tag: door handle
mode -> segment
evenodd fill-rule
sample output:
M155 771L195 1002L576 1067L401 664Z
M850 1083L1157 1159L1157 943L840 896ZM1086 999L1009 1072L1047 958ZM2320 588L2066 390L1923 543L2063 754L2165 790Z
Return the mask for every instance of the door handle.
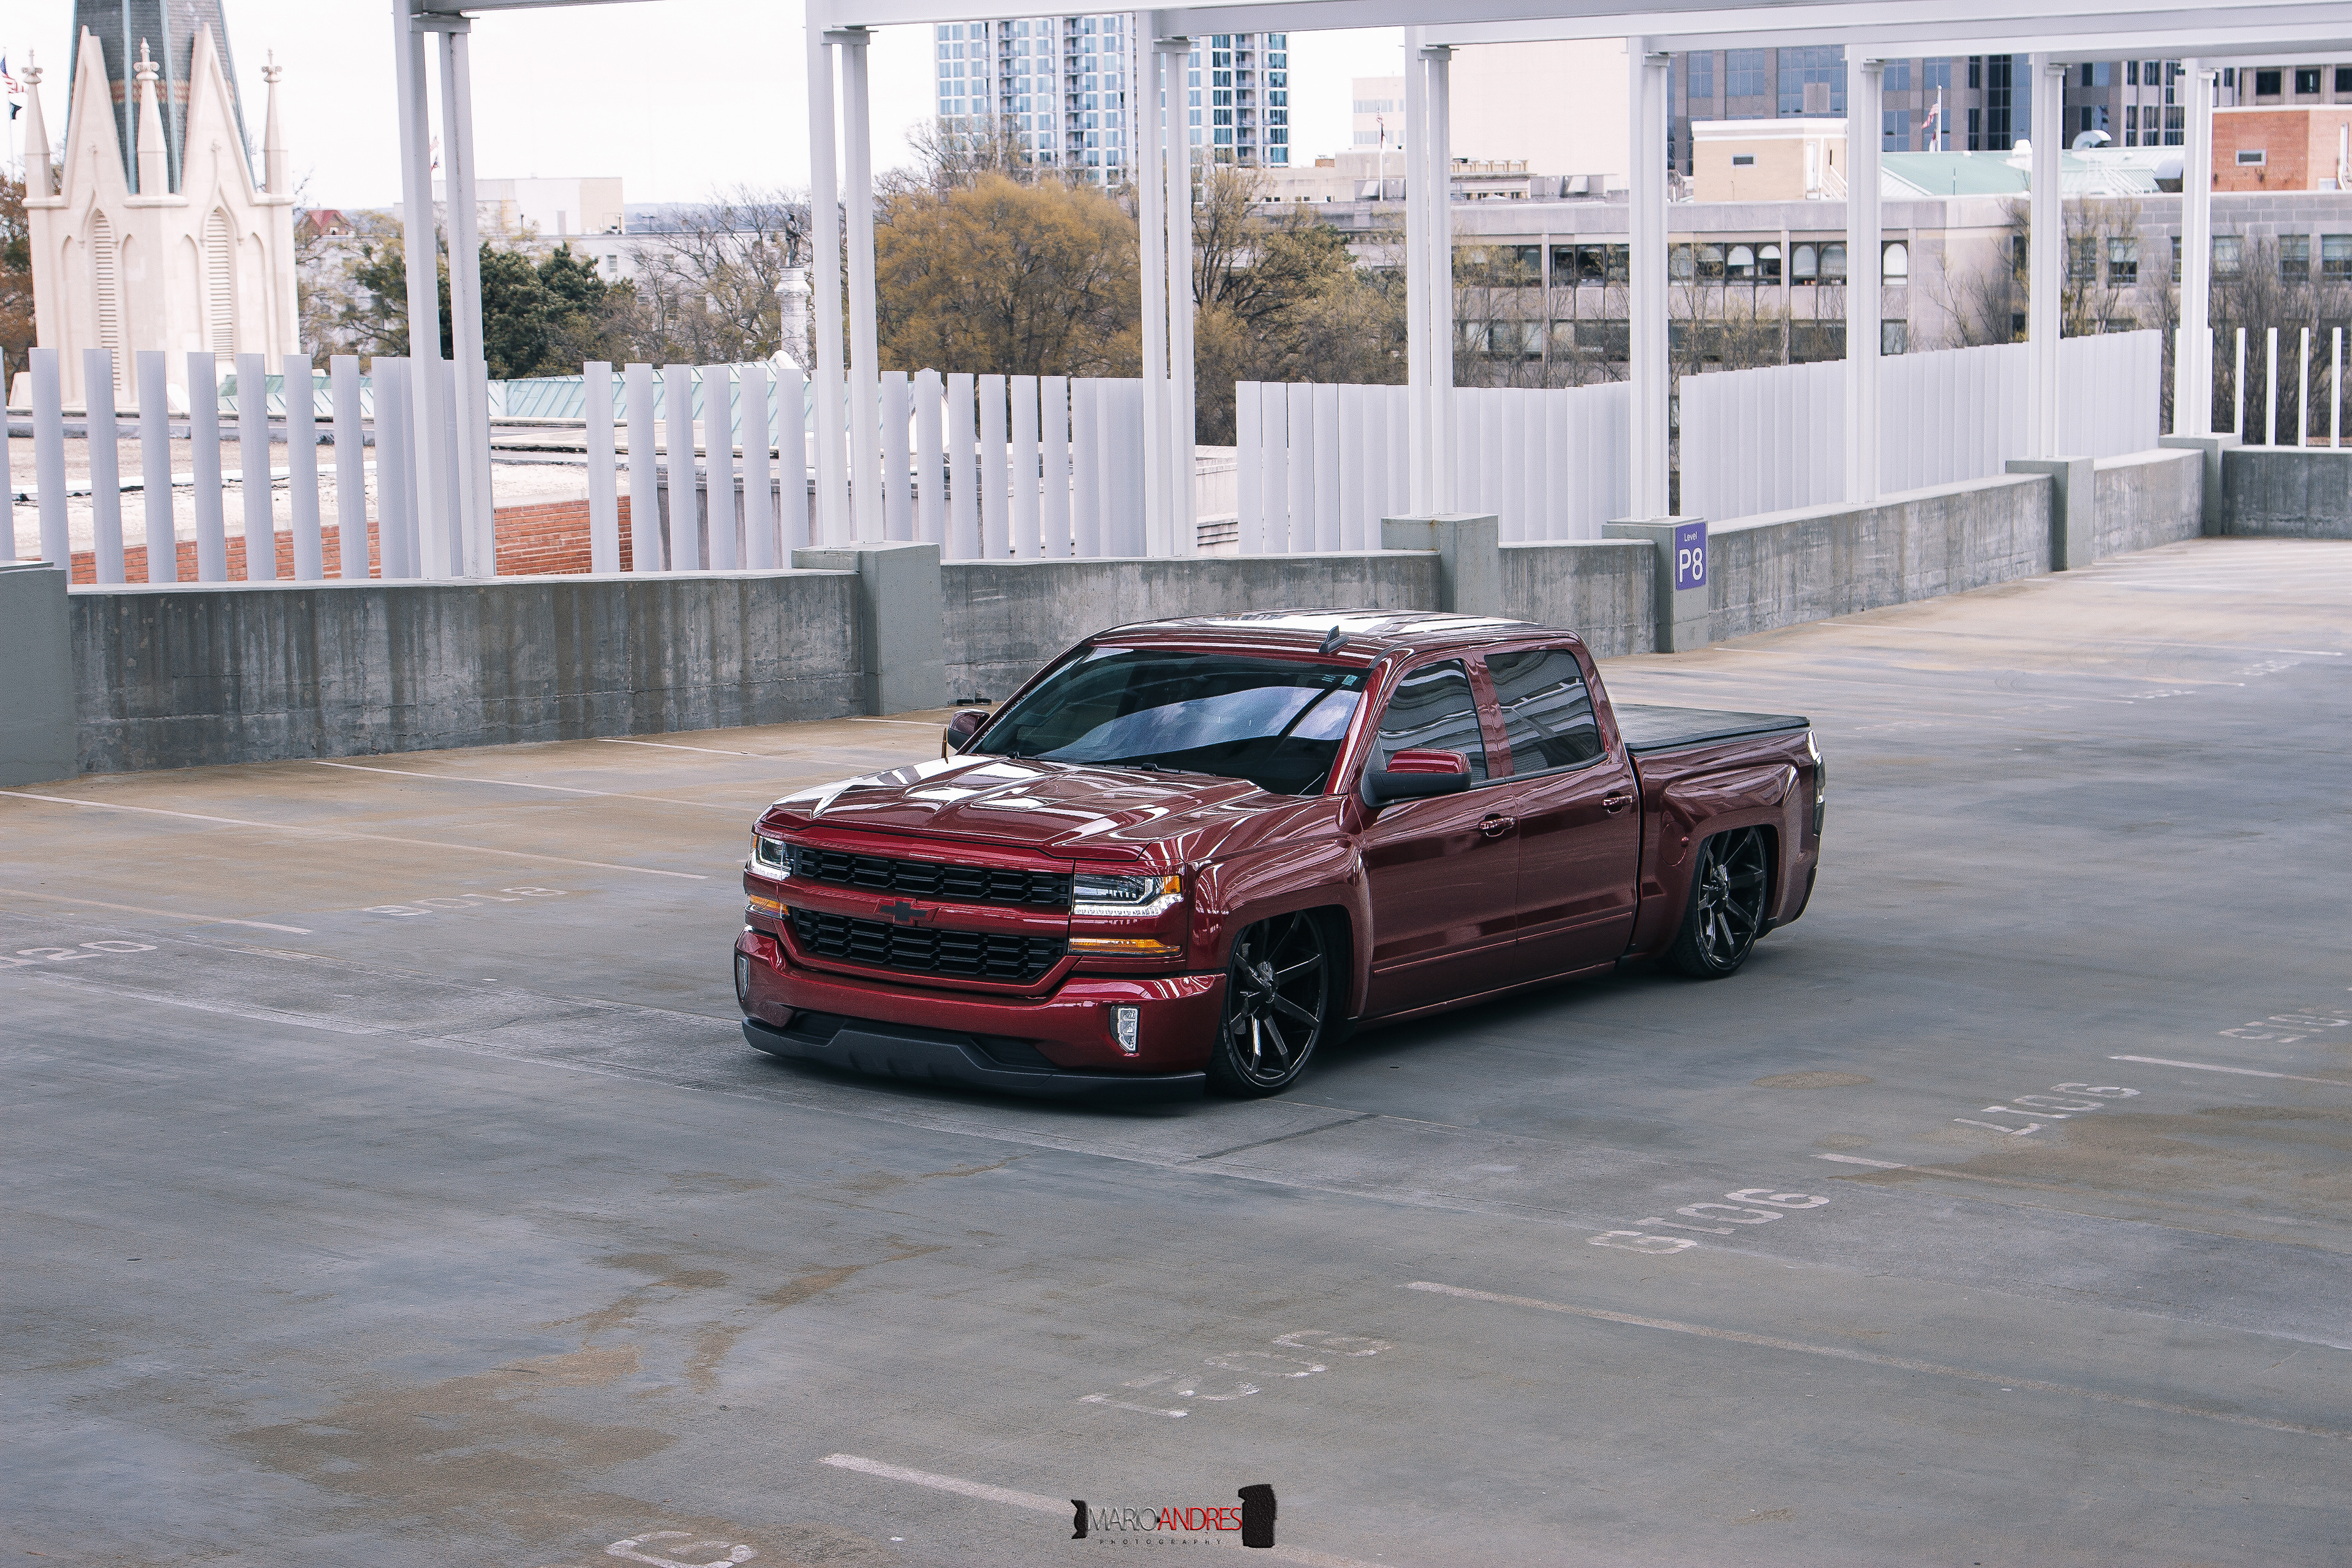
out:
M1605 812L1614 814L1621 811L1633 801L1634 797L1631 795L1620 793L1604 796L1601 803Z
M1514 817L1491 814L1480 823L1480 832L1489 839L1498 838L1513 830L1517 825Z

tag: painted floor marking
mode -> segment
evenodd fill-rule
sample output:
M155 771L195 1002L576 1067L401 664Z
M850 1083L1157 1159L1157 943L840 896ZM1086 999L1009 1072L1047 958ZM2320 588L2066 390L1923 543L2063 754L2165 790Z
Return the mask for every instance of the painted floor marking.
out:
M1073 1512L1071 1501L903 1467L845 1453L835 1453L824 1456L818 1462L839 1468L1045 1514L1067 1521ZM1393 1568L1393 1564L1374 1565L1356 1560L1278 1543L1267 1551L1267 1559L1307 1564L1309 1568Z
M84 898L73 898L0 887L0 896L22 897L83 907L138 914L202 924L228 924L292 934L313 934L310 929L227 917L212 917L125 905Z
M859 722L890 724L907 727L919 727L933 730L941 728L941 726L929 721L903 721L853 716L849 721Z
M78 991L99 993L258 1022L283 1024L347 1035L366 1036L391 1032L375 1026L352 1024L319 1016L299 1014L255 1005L235 1006L195 1001L188 998L90 983L70 976L45 973L37 977L46 983L67 986Z
M756 758L766 760L783 760L769 753L755 753L727 750L610 737L598 737L601 743L615 743L719 755Z
M2273 1071L2137 1056L2112 1056L2108 1059L2229 1074L2315 1083L2352 1089L2352 1080L2308 1077Z
M399 770L314 759L316 765L433 781L497 785L602 798L615 798L727 811L740 815L744 808L732 805L648 796L623 792L608 792L577 787L488 778L467 775L445 775L413 770Z
M15 790L0 790L0 799L15 799L156 816L282 833L307 834L326 837L395 844L404 846L521 858L593 868L619 870L686 879L710 879L707 875L610 863L586 861L537 853L425 840L301 825L277 824L69 797L57 797Z
M1427 1281L1413 1281L1402 1288L1461 1299L1524 1307L1603 1321L1993 1384L2005 1389L2026 1389L2168 1414L2192 1415L2237 1426L2352 1441L2352 1432L2272 1419L2173 1402L2152 1400L2044 1381L2004 1375L1837 1346L1830 1346L1486 1291Z
M1898 1170L1911 1168L1900 1163L1873 1160L1843 1153L1818 1153L1814 1157L1823 1160L1854 1164L1882 1169Z

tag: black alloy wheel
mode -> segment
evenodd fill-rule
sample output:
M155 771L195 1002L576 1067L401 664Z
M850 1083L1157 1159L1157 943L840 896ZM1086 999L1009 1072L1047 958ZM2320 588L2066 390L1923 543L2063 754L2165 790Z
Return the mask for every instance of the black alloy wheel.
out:
M1684 974L1702 978L1722 978L1736 973L1745 963L1763 929L1769 879L1769 841L1763 828L1751 826L1713 836L1705 842L1693 878L1691 895L1682 929L1669 954L1670 963Z
M1297 1079L1327 1032L1335 990L1331 951L1322 922L1303 910L1248 926L1236 940L1229 965L1224 1012L1207 1068L1210 1087L1220 1095L1239 1098L1263 1097L1280 1092Z

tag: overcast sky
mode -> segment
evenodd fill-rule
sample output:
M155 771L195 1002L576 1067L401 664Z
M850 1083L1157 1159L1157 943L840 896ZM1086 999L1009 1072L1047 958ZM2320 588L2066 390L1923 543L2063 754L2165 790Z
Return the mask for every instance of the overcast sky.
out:
M802 14L798 5L769 5L748 0L636 0L478 17L472 49L478 167L482 177L621 175L627 202L688 201L739 184L805 187L808 174ZM253 134L260 137L265 53L274 49L283 70L281 114L293 165L313 205L374 206L398 200L391 0L224 0ZM1292 143L1297 162L1344 149L1350 140L1350 77L1401 73L1401 34L1381 30L1292 35ZM878 171L906 161L905 129L930 113L932 81L928 28L884 28L871 52L875 166ZM63 135L71 9L68 0L8 0L0 6L0 43L16 70L29 47L53 72L42 93L52 137Z

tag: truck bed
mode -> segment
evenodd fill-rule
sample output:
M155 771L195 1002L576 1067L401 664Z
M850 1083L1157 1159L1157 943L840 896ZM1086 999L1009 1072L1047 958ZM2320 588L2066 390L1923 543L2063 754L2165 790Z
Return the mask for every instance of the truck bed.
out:
M1671 706L1615 703L1612 710L1628 750L1637 755L1740 737L1808 729L1811 721L1806 717Z

